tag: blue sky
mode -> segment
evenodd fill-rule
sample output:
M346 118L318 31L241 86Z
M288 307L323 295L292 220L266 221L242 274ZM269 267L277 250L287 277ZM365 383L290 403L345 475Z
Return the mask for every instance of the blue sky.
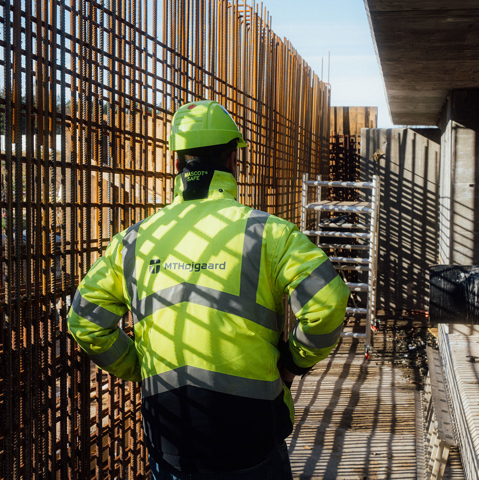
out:
M328 50L330 53L330 80L332 92L332 105L341 106L378 106L378 126L386 128L393 126L388 111L383 83L372 40L363 0L267 0L263 3L272 17L272 29L278 36L287 38L318 75L321 76L321 60L324 59L323 78L327 82L327 68Z

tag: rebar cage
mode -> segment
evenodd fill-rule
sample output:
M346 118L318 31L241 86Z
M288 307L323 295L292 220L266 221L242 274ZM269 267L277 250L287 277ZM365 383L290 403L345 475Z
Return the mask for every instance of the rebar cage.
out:
M271 30L271 18L262 4L221 0L9 0L0 2L0 133L2 240L1 251L0 306L2 325L0 332L1 365L0 386L0 472L3 479L114 479L147 478L148 470L147 453L142 439L139 386L116 378L99 370L70 338L65 320L77 285L114 235L171 202L174 176L173 159L166 147L172 114L182 103L203 99L219 100L232 114L249 145L239 153L239 201L299 223L302 173L319 174L321 158L328 162L330 88L311 69L287 40L282 40ZM131 319L125 315L121 327L133 336Z

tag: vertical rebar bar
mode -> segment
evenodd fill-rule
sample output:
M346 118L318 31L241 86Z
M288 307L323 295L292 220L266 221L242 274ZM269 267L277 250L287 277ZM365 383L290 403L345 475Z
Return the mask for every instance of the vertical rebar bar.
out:
M68 292L71 305L76 289L76 279L79 264L78 253L80 249L77 241L79 237L77 220L78 216L78 182L77 173L78 151L78 126L77 117L78 113L77 68L77 10L77 0L70 0L70 32L71 36L70 47L70 135L71 142L70 153L70 205L69 214L70 254L69 258L70 268L70 277ZM71 432L76 432L78 428L78 412L77 405L79 397L78 381L79 373L77 360L79 353L79 346L69 338L68 347L68 354L70 365L70 373L67 384L70 393L68 403L69 420L66 426ZM72 480L78 479L79 466L78 462L79 440L78 435L70 434L69 438L70 450L69 467Z
M13 118L12 103L12 82L11 75L12 71L11 50L11 16L10 3L4 5L4 64L5 112L5 188L6 192L5 253L6 272L5 285L5 300L6 304L4 348L5 362L5 370L10 373L14 364L14 352L15 348L13 344L14 326L14 305L12 280L13 276L13 260L12 256L13 238L13 192L12 169L12 145L13 135L11 118ZM5 454L5 460L3 470L3 474L6 479L10 476L16 477L14 455L16 451L15 447L18 442L18 433L14 427L14 416L13 397L14 381L11 375L7 374L4 379L4 414L2 420L4 427L3 432L11 432L9 438L4 442Z
M49 174L50 186L49 198L50 206L49 214L51 227L47 229L47 243L49 251L49 260L47 266L49 270L48 277L50 282L47 296L48 320L48 338L49 354L48 361L50 368L48 379L49 425L49 449L52 474L55 474L57 461L56 442L56 384L57 362L56 348L57 344L57 327L58 315L56 307L57 295L57 275L56 271L57 261L57 236L56 225L57 187L56 183L57 175L57 6L56 2L49 2L50 10L49 48L50 56L50 72L49 93L51 122L50 123L50 160L46 167Z
M98 119L97 123L98 133L98 154L96 158L99 166L98 179L98 248L98 254L100 257L103 253L103 231L104 209L104 197L103 193L104 187L104 168L108 154L108 150L104 144L104 139L109 138L105 134L104 109L104 33L105 11L105 1L101 0L100 7L99 30L99 41L95 42L99 47L98 82ZM103 371L97 367L96 378L97 416L97 451L96 474L97 480L101 480L104 478L103 459L103 439L105 434L103 426Z
M22 206L23 194L23 173L22 158L23 154L22 129L22 56L21 27L21 0L15 0L13 6L13 118L15 153L12 163L14 162L14 177L12 172L12 179L14 183L14 225L13 230L14 252L14 287L13 298L14 306L12 336L12 353L13 367L11 371L13 377L19 379L22 368L22 348L20 340L23 327L23 315L21 301L21 291L20 287L23 267L22 257L23 229L23 210ZM13 427L14 435L13 442L14 456L13 473L14 477L20 474L20 468L24 460L24 452L21 431L21 425L24 418L24 399L21 393L21 382L17 381L13 392Z
M41 196L42 174L41 163L44 119L43 110L42 82L43 78L43 51L42 2L36 0L35 4L36 26L36 33L35 52L37 56L35 78L35 105L36 109L35 122L36 137L35 142L35 170L33 186L33 196L35 203L34 219L35 224L34 233L34 264L33 273L35 306L33 311L36 321L34 327L33 375L34 381L33 388L36 393L33 404L35 415L33 434L36 439L34 457L35 475L41 477L45 472L45 462L43 461L45 448L42 432L43 424L41 383L42 371L42 319L43 309L39 300L41 289L40 279L42 258L39 254L41 250L42 230L42 205Z
M26 259L24 275L26 292L32 292L32 215L33 211L32 198L32 166L34 127L33 114L33 81L32 46L33 38L31 21L25 21L25 137L25 154L26 158L25 177L25 236L24 247L26 251ZM33 444L30 440L33 432L34 418L33 401L35 394L34 387L35 383L33 375L35 358L34 351L34 335L33 308L31 295L26 295L25 330L24 384L26 401L24 422L25 428L25 478L33 478ZM25 18L29 19L32 15L32 0L25 0Z
M61 476L66 478L69 474L68 467L68 443L69 443L67 422L68 414L68 384L67 377L69 365L67 347L67 307L66 303L67 297L67 186L67 176L66 117L66 20L66 7L65 0L60 0L60 113L61 117L60 126L61 160L61 243L60 247L61 253L61 296L60 319L60 371L60 417L64 420L60 422L60 438Z

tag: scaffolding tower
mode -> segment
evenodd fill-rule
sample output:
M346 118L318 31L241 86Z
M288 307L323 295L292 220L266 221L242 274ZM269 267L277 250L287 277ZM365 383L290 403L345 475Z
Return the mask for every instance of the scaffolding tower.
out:
M354 297L351 297L352 306L348 306L346 310L346 316L358 316L366 318L365 332L342 332L341 337L365 338L365 355L368 359L372 349L372 330L377 330L376 313L376 298L379 212L380 188L378 175L373 176L372 182L358 182L322 181L321 176L316 180L309 180L309 176L306 172L303 176L301 222L301 231L308 236L315 237L317 246L325 250L337 271L341 274L351 292L366 292L365 307L358 307ZM331 201L323 193L323 188L364 189L370 191L363 201ZM368 272L367 282L350 281L347 277L346 272L359 274L363 272ZM309 188L316 188L316 200L309 203L310 193ZM312 221L308 218L307 211L317 212ZM324 218L324 212L329 216ZM357 252L356 256L352 255Z

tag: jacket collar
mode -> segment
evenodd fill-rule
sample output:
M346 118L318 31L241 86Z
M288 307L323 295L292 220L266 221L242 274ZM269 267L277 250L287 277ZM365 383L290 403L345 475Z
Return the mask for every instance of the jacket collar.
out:
M215 170L208 191L208 197L199 201L204 201L222 199L237 199L237 191L238 189L236 180L231 173ZM184 187L181 175L177 175L175 179L174 194L174 203L179 203L184 202L183 193Z

